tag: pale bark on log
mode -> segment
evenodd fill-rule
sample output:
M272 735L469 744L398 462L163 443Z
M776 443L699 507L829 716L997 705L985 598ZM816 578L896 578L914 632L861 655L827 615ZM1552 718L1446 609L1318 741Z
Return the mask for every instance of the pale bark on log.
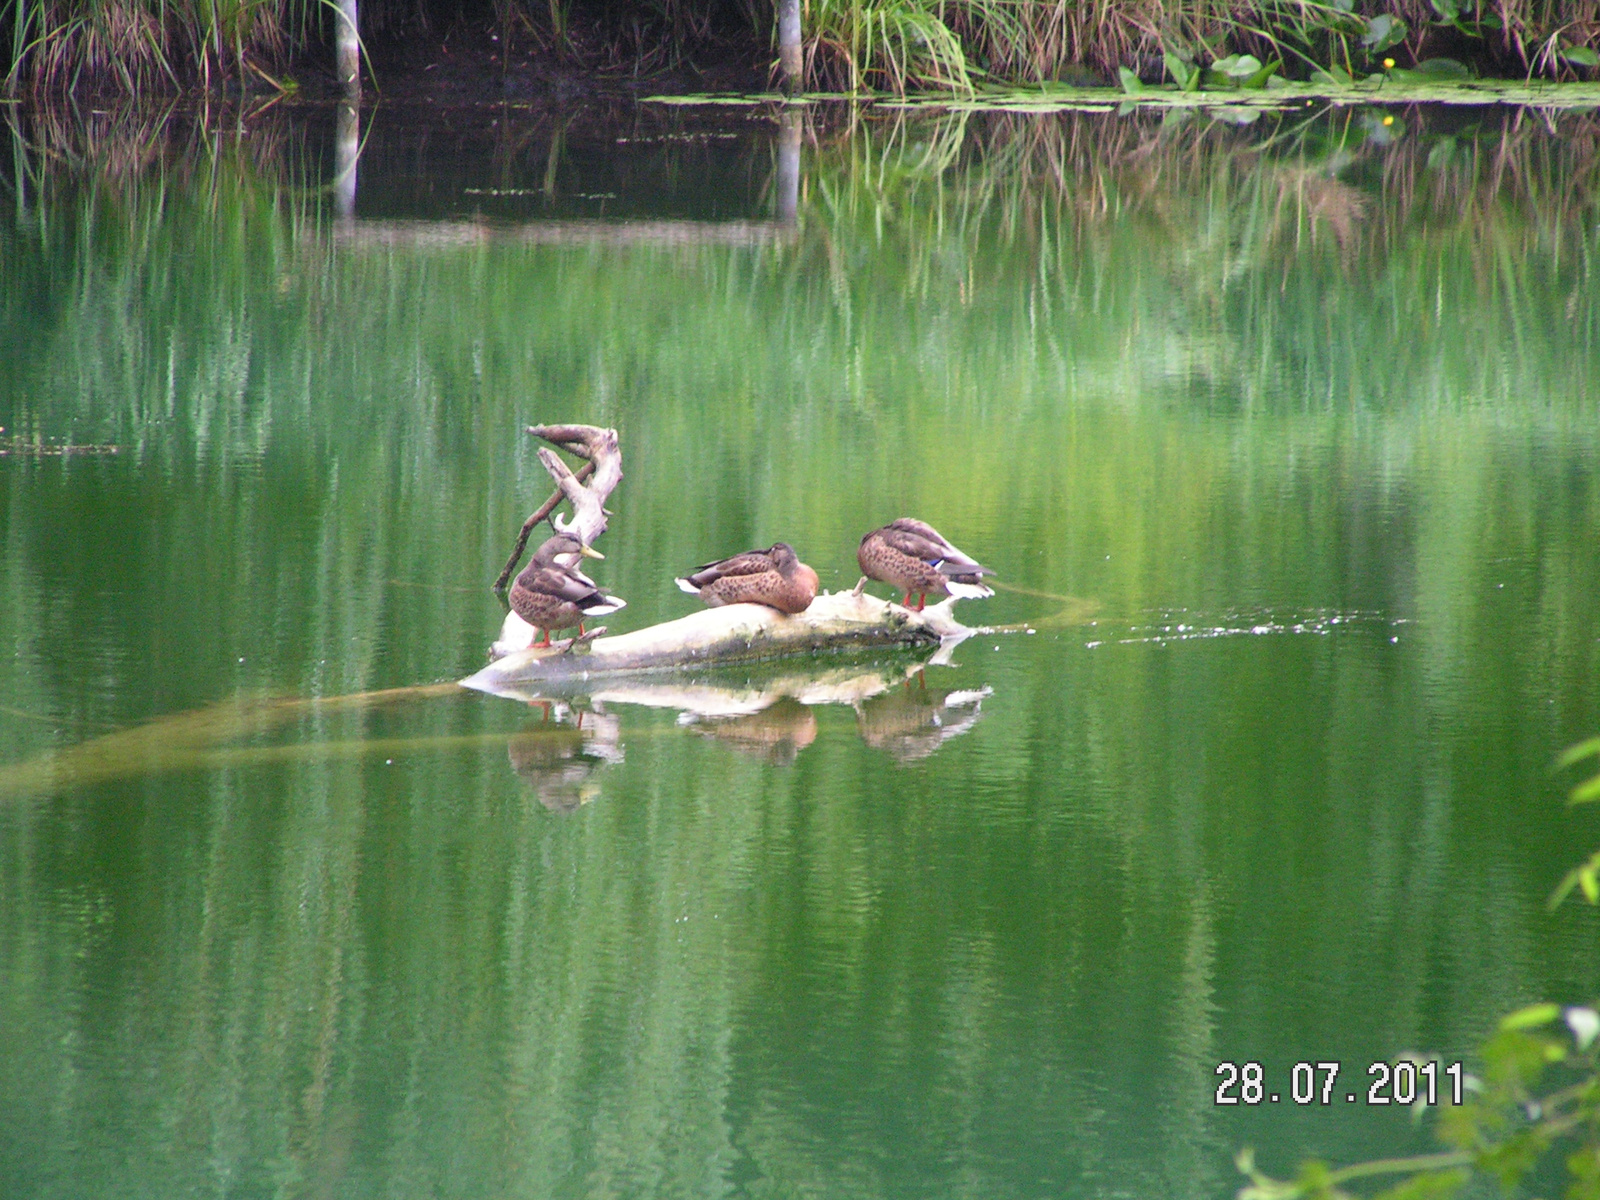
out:
M587 653L568 653L570 646L559 643L551 648L516 648L464 681L462 686L493 694L523 696L543 683L569 683L602 676L755 662L820 651L893 646L930 646L967 637L976 632L954 620L951 599L918 613L862 593L823 593L801 614L787 615L762 605L736 604L706 610L616 637L599 637L586 644Z

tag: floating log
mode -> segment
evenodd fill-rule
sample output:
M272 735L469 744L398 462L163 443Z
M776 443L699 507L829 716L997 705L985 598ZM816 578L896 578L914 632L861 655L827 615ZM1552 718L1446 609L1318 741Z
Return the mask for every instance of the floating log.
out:
M960 641L974 632L954 619L951 599L917 612L857 591L819 595L805 612L789 616L762 605L739 604L709 609L620 636L576 639L547 648L526 648L532 631L512 613L498 647L509 652L461 682L462 686L492 694L526 698L544 684L578 684L598 676L748 663L816 652L893 646L928 647Z

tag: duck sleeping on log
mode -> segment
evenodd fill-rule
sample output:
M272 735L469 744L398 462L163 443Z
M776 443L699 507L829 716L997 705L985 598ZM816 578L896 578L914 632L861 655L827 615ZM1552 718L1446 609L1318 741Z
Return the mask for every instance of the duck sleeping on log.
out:
M817 594L819 580L815 571L800 560L789 543L779 542L766 550L753 550L701 566L693 574L674 580L682 591L699 597L710 607L741 603L762 604L788 614L805 612Z

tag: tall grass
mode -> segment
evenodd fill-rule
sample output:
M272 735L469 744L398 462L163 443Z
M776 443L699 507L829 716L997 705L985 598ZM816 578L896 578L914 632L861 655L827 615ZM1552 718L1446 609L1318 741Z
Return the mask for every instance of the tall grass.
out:
M1286 72L1303 74L1320 65L1372 68L1379 57L1362 48L1367 19L1387 14L1405 22L1406 38L1383 53L1404 62L1442 55L1466 59L1491 72L1573 77L1586 71L1564 55L1600 37L1600 0L1359 0L1347 9L1341 0L808 0L803 12L807 72L811 86L900 93L920 89L969 92L981 83L1028 83L1089 75L1112 79L1120 66L1157 78L1165 51L1173 50L1206 62L1235 50L1282 58ZM136 92L191 86L216 87L258 77L268 80L295 54L326 53L325 0L0 0L0 27L9 30L8 87L59 91L94 86ZM367 0L362 9L362 30L402 31L430 21L438 29L495 27L509 44L534 45L592 69L646 72L675 66L713 47L742 43L758 62L769 50L775 27L771 0L449 0L419 5L416 0Z
M0 7L0 26L11 30L6 88L53 92L108 88L129 93L163 92L194 85L212 89L254 78L276 85L275 72L292 52L305 48L320 36L322 0L6 0Z

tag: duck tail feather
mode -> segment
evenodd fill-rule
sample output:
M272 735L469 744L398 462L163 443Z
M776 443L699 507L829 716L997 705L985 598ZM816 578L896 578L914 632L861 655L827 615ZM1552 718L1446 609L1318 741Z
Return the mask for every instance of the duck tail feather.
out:
M983 585L966 583L950 580L945 584L951 597L962 599L973 599L990 597L994 595L993 589Z

